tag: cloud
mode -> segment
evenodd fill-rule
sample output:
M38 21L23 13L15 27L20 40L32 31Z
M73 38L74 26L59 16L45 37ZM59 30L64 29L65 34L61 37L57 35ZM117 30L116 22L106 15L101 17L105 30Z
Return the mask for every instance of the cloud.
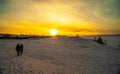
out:
M0 21L2 21L2 25L14 27L15 25L19 25L19 26L23 25L27 25L25 27L32 25L42 27L38 29L41 29L45 26L49 28L54 27L58 28L62 30L66 30L72 32L82 32L84 31L89 32L93 32L101 30L108 32L108 31L111 32L118 30L117 32L120 30L116 27L120 27L117 23L119 23L120 19L120 9L119 11L120 4L119 0L0 0L1 5L0 6L0 14L3 14L1 15L0 16ZM71 28L70 26L72 26L72 27L76 26L75 28ZM59 27L66 27L65 29ZM111 26L115 27L111 29ZM108 30L113 30L111 31ZM91 29L90 27L91 25ZM9 23L6 23L7 22Z

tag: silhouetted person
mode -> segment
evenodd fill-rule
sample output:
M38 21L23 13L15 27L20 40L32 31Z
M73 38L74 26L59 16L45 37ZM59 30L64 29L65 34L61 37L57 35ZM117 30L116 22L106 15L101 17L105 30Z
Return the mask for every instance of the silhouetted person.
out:
M19 47L20 47L18 43L16 46L16 50L18 57L19 55Z
M99 43L103 44L103 40L100 35L97 41Z
M21 56L23 52L23 45L22 43L19 47L19 50Z
M98 38L94 37L94 40L97 41L97 39Z

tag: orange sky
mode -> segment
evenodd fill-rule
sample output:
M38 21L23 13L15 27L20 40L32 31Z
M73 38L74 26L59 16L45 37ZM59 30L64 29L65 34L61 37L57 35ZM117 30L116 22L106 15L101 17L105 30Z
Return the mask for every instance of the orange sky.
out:
M120 6L119 2L118 1L120 0L1 0L0 3L0 33L22 34L28 34L47 35L51 35L49 31L51 29L56 29L58 30L58 34L56 35L77 35L75 34L83 35L87 35L106 34L116 34L120 33L120 28L119 30L120 24L120 14L119 16L120 11L118 10Z

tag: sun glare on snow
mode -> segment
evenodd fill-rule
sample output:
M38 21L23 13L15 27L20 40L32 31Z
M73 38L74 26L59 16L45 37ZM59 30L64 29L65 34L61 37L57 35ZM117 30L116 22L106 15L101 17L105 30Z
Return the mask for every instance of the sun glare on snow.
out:
M55 29L52 29L50 30L49 31L52 36L55 36L58 32L59 31Z

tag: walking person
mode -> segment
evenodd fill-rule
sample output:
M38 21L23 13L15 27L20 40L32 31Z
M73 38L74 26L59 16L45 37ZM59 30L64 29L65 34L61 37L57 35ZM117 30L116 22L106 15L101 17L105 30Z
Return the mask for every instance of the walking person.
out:
M23 45L22 43L19 47L19 50L21 56L23 53Z
M21 45L17 44L16 47L17 56L19 56L19 46Z

